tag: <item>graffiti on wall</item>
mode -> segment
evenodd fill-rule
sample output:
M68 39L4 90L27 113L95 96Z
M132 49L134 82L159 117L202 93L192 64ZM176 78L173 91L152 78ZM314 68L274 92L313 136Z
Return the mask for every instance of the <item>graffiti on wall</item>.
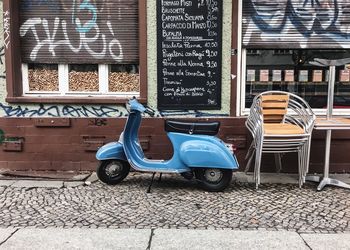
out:
M4 44L6 48L7 49L10 43L10 15L9 11L8 11L4 12L3 26L4 32Z
M123 49L119 40L115 38L110 41L106 41L106 35L101 33L100 29L96 23L91 27L90 26L82 25L78 19L77 22L79 25L79 44L76 46L73 45L76 40L71 41L68 35L66 20L61 20L57 17L54 21L54 25L51 31L50 29L48 20L44 18L30 18L20 27L20 36L24 38L30 29L35 37L36 43L30 54L30 58L33 62L37 59L37 55L44 46L47 45L49 51L54 58L56 55L56 47L59 47L63 45L68 47L73 53L78 53L84 50L95 59L103 59L107 54L116 61L121 61L123 58ZM45 37L39 37L36 27L41 25L45 31ZM56 35L60 25L65 39L56 40ZM99 41L102 42L102 46L97 50L90 47ZM88 27L95 30L94 36L90 37L87 37ZM108 20L107 25L112 35L114 34L111 24Z
M335 43L336 47L345 46L350 46L350 0L283 0L273 1L249 0L244 2L244 7L243 25L244 35L243 42L247 45L257 40L268 40L277 44L282 40L289 41L296 43L300 43L301 47L311 40L320 37L324 37ZM255 34L258 29L259 34ZM344 41L348 43L344 46ZM342 41L343 45L338 44Z
M123 117L128 116L128 112L125 108L121 107L116 107L101 105L103 106L76 106L66 105L62 106L52 105L48 105L40 104L36 106L31 107L23 106L13 106L0 103L0 113L4 113L4 117L15 117L19 118L30 117L60 117L83 118L91 118L95 117L100 118ZM194 110L185 110L181 111L160 111L156 112L156 117L221 117L230 116L227 114L223 114L211 113Z
M124 109L120 109L109 106L79 106L63 105L65 106L47 105L41 104L37 106L31 107L16 106L6 105L0 102L0 109L4 114L5 117L39 117L43 116L50 117L69 117L76 118L99 117L121 117L126 115L127 111Z
M35 62L48 62L54 58L63 62L71 62L80 63L82 58L87 62L96 63L96 60L103 60L104 63L111 62L119 62L127 60L132 61L137 61L138 57L138 51L132 52L132 48L138 48L137 29L137 8L131 7L136 5L137 1L133 0L131 4L119 4L117 8L109 8L111 4L117 5L113 0L96 1L88 0L62 0L53 2L49 0L21 0L22 21L20 27L21 42L25 51L24 56L24 61ZM131 15L127 18L115 18L118 14L123 12ZM131 34L130 30L135 30L134 38ZM53 16L47 14L53 12ZM128 52L126 56L124 50Z
M5 47L3 46L1 47L0 48L0 67L1 65L0 69L1 67L0 75L0 79L5 79L6 77L6 73L4 65L5 63Z

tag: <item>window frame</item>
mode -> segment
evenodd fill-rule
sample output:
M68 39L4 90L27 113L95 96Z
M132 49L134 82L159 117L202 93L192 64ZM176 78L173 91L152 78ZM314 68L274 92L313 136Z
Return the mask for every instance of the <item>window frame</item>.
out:
M63 95L59 93L57 95L51 94L47 95L43 94L34 96L33 94L25 94L24 84L22 80L22 68L19 29L19 0L3 0L3 11L4 19L7 18L10 27L9 42L5 47L6 84L7 92L7 96L5 100L9 103L60 103L83 104L121 104L126 102L129 97L127 95L123 96L113 93L106 95L96 94L98 95L89 96L85 95L83 96L71 94ZM137 99L145 104L147 101L147 11L146 0L139 0L139 77L140 91Z
M80 97L93 96L95 97L102 96L107 98L111 96L118 96L122 98L140 97L140 91L130 92L115 92L109 91L109 80L108 82L110 72L109 68L110 64L96 64L98 67L98 78L99 91L69 91L69 64L54 64L58 66L58 83L59 91L36 91L30 90L28 66L30 64L22 63L22 72L23 92L23 96L33 96L31 97L40 96L52 97L63 96L69 96Z

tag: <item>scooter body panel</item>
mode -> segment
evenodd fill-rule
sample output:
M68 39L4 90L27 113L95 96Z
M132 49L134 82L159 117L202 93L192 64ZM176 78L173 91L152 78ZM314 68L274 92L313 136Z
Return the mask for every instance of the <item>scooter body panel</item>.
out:
M127 159L125 155L124 150L122 143L118 142L110 142L101 147L97 152L96 155L97 160L102 160L115 159L122 160L126 161Z
M234 169L238 169L238 163L236 159L222 141L216 137L204 135L192 135L177 133L167 133L172 142L174 146L174 148L178 148L179 153L179 157L186 166L190 168L211 168Z

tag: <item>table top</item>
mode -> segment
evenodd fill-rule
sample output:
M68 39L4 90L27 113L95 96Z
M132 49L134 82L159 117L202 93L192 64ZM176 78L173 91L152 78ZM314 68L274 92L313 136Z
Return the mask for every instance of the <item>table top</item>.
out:
M315 123L315 127L313 128L320 130L343 130L350 129L350 116L349 118L345 117L333 117L329 119L325 118L317 118Z

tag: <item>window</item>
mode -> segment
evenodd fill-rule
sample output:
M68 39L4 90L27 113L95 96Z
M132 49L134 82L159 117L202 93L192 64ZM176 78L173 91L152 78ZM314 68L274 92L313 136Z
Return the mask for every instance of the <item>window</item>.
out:
M350 50L338 50L334 49L328 50L316 50L312 49L302 50L285 50L259 49L259 53L244 53L245 62L244 95L243 110L250 108L254 96L264 91L271 90L281 90L297 94L306 100L313 109L325 109L327 102L328 80L328 68L315 66L309 63L315 58L336 59L350 57ZM337 68L334 99L334 107L339 110L350 109L350 65L346 65Z
M83 103L96 102L107 103L124 102L127 97L138 96L142 101L146 100L147 87L146 82L146 0L116 1L111 0L99 1L92 0L78 1L63 0L59 1L30 1L22 0L16 1L4 0L4 12L8 13L11 30L10 39L6 52L7 78L8 102L64 102Z

